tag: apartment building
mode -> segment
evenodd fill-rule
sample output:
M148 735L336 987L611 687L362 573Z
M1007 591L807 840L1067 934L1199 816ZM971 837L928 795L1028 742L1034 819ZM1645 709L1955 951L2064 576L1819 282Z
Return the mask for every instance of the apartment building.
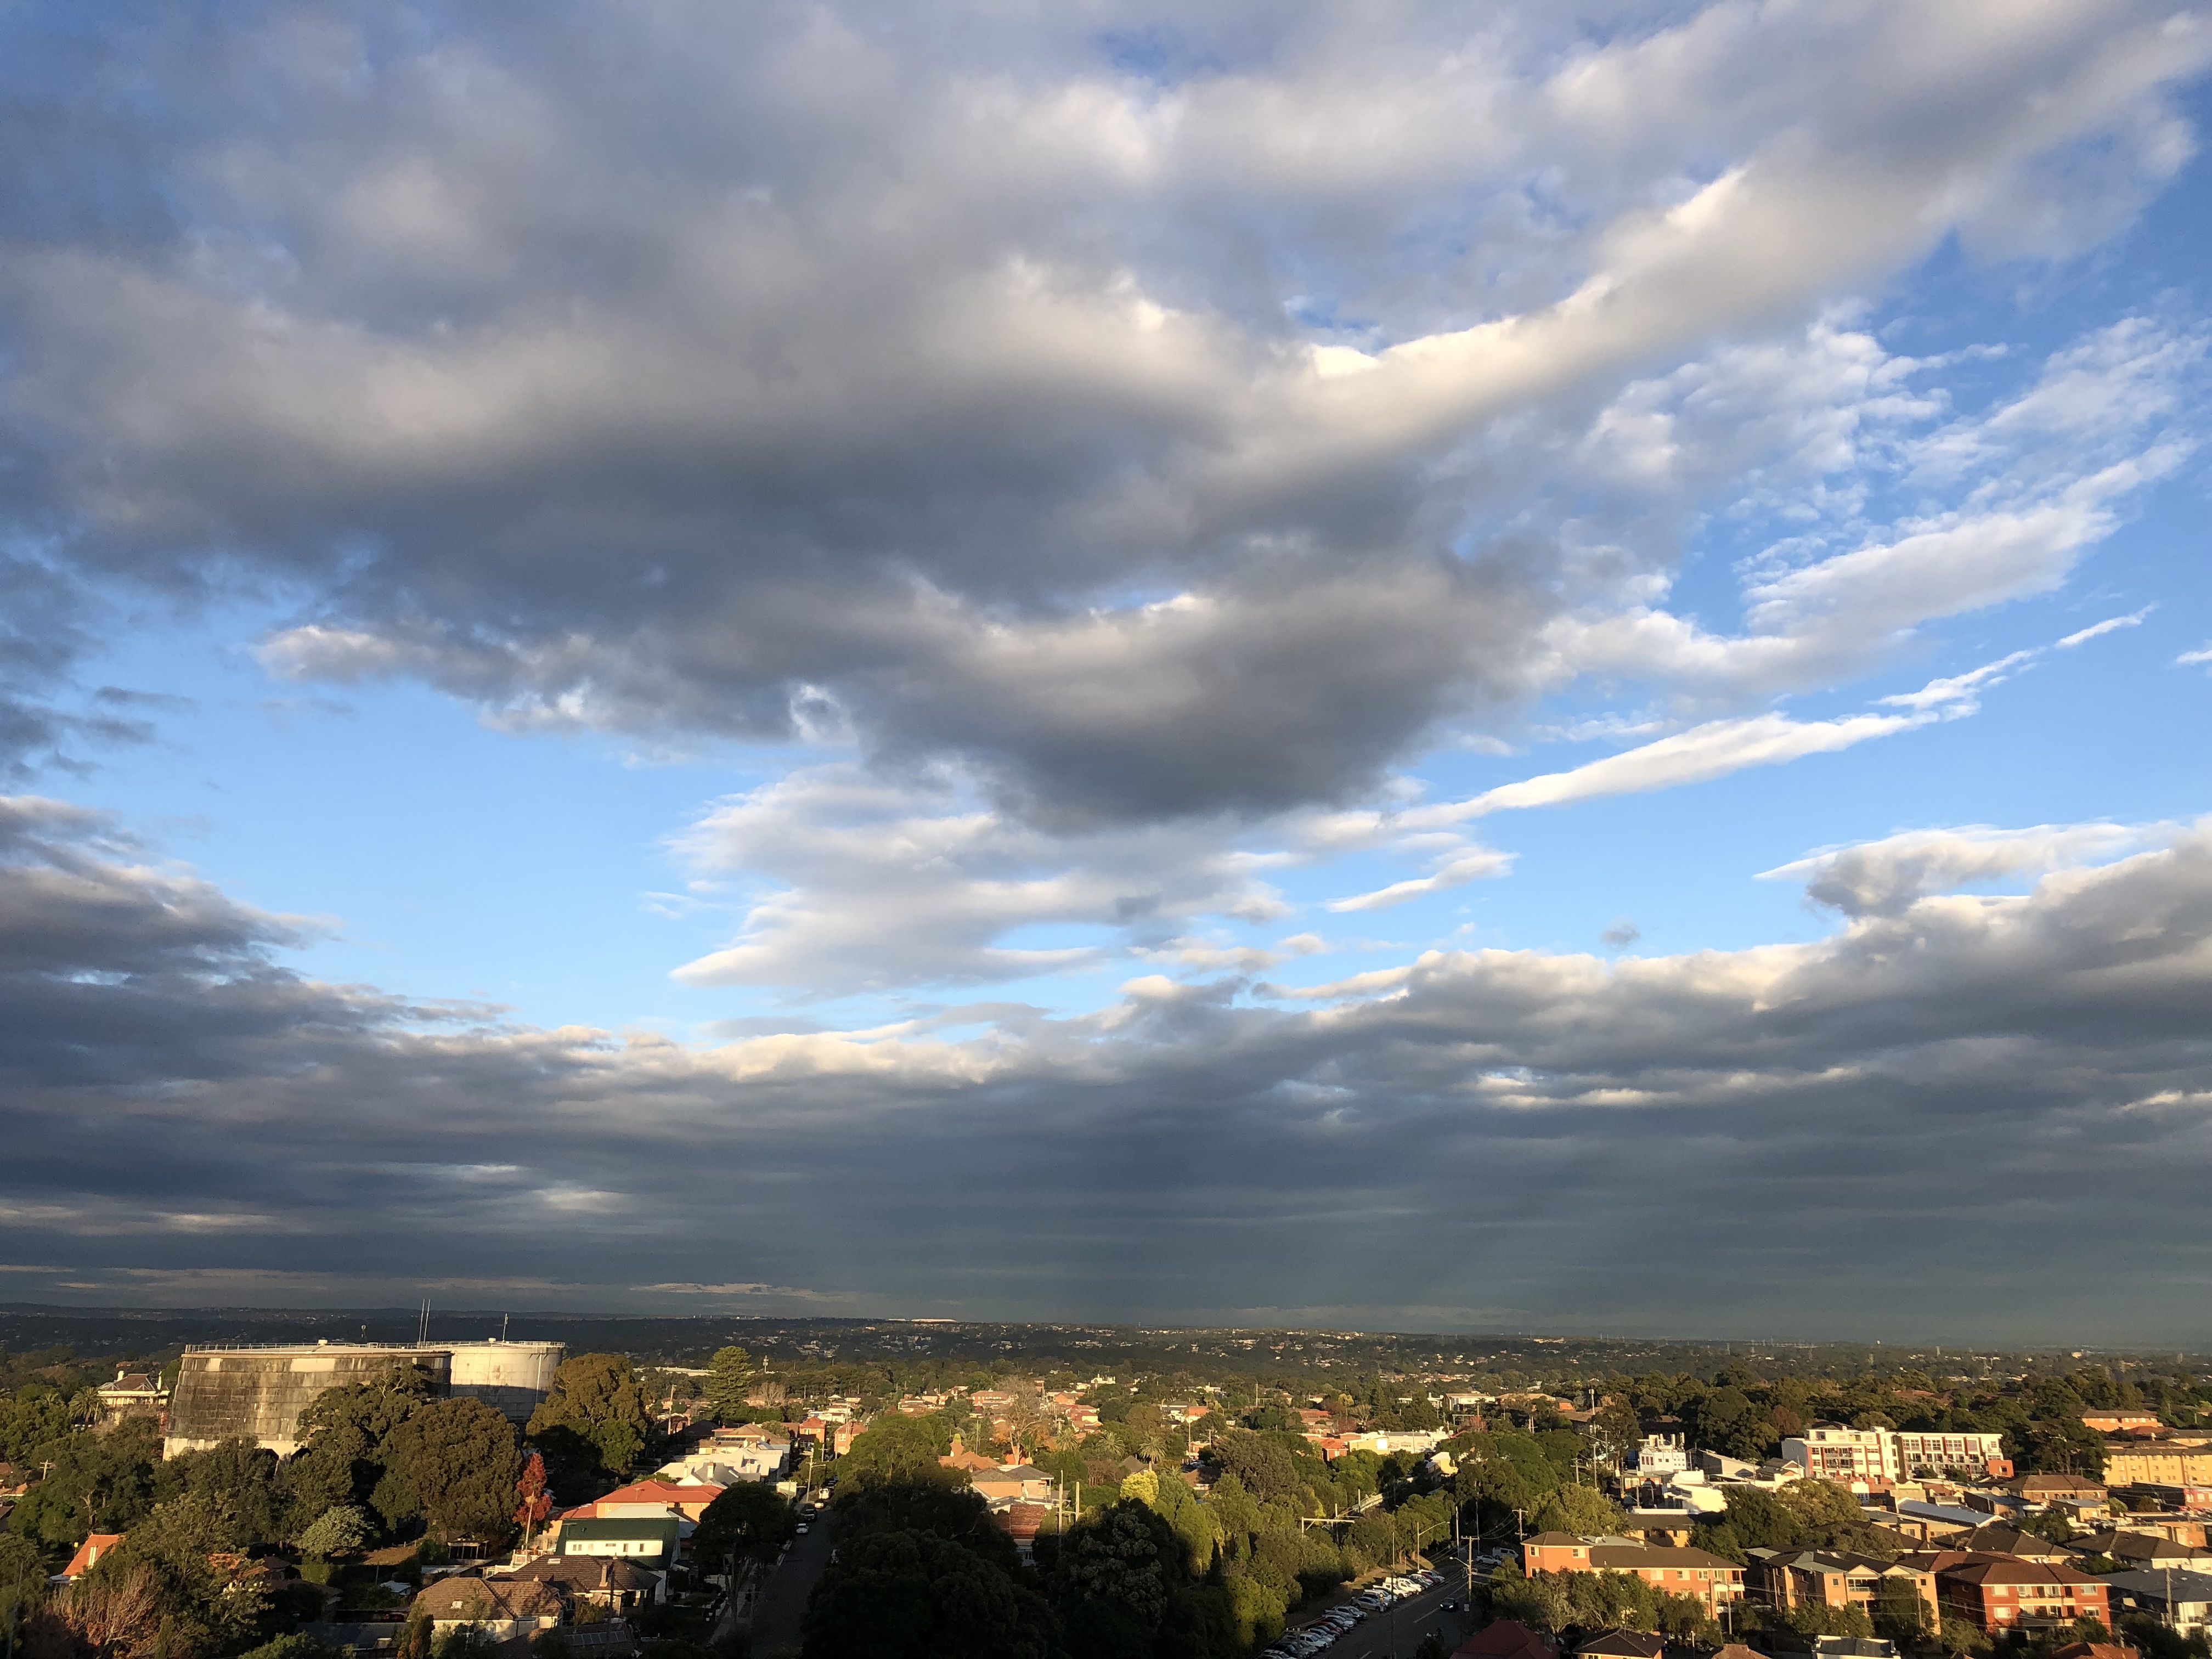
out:
M1526 1571L1631 1571L1662 1593L1693 1597L1713 1613L1742 1598L1745 1592L1745 1569L1707 1551L1688 1547L1661 1547L1580 1537L1559 1532L1547 1532L1527 1540L1522 1547Z
M2109 1587L2106 1582L2065 1565L1985 1556L1954 1563L1936 1570L1938 1596L1946 1616L1961 1618L1990 1636L2011 1630L2055 1628L2090 1615L2110 1626Z
M1900 1481L1923 1473L1962 1473L1978 1476L2009 1477L2012 1464L2002 1454L2002 1436L1995 1433L1902 1431L1887 1429L1857 1429L1821 1423L1783 1441L1782 1456L1803 1468L1808 1477L1841 1481Z

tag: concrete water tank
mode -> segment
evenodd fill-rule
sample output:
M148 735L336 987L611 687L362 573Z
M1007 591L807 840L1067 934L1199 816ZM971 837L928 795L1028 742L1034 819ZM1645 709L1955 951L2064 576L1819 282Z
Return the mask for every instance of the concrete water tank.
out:
M447 1345L451 1358L450 1384L452 1394L479 1398L519 1425L526 1422L550 1390L555 1372L566 1355L563 1343L492 1340Z
M163 1455L205 1448L224 1438L248 1437L286 1457L297 1449L299 1418L320 1394L331 1388L369 1382L397 1365L412 1364L428 1372L434 1395L448 1391L452 1358L447 1349L325 1343L308 1345L240 1348L187 1347L171 1401Z

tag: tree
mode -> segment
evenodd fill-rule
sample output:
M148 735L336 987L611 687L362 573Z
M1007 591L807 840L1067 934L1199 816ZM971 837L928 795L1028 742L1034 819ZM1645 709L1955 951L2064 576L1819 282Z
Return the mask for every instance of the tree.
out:
M765 1564L773 1560L792 1536L796 1524L789 1504L769 1486L744 1481L726 1488L707 1506L690 1540L694 1558L708 1565L708 1571L726 1571L738 1557Z
M888 1480L957 1484L952 1472L943 1469L937 1461L950 1443L939 1444L941 1428L923 1419L887 1413L855 1439L837 1466L841 1480Z
M246 1438L235 1437L221 1440L210 1448L182 1453L164 1462L156 1471L155 1496L157 1503L190 1493L206 1498L233 1517L236 1529L246 1542L272 1542L279 1540L285 1496L278 1478L278 1461L275 1453Z
M544 1462L539 1452L529 1452L515 1486L519 1501L512 1520L523 1529L526 1544L534 1534L536 1526L549 1517L552 1507Z
M418 1513L440 1540L463 1538L502 1543L514 1535L511 1509L524 1462L512 1425L494 1408L474 1398L460 1397L428 1402L410 1413L391 1436L386 1478L379 1483L377 1502L389 1521Z
M543 1440L574 1457L586 1446L601 1468L617 1477L626 1474L642 1449L653 1426L644 1392L628 1358L614 1353L589 1353L568 1359L556 1370L550 1392L530 1418L526 1431L533 1441Z
M1071 1634L1095 1638L1087 1644L1102 1656L1139 1649L1162 1628L1175 1590L1186 1580L1182 1547L1164 1520L1143 1503L1123 1498L1084 1518L1065 1535L1054 1569L1054 1595Z
M43 1449L54 1466L16 1504L9 1523L13 1530L48 1549L72 1548L92 1531L125 1532L148 1514L155 1498L155 1472L159 1453L159 1427L149 1419L131 1419L106 1432L79 1432Z
M297 1543L305 1554L326 1558L358 1551L372 1535L372 1525L368 1516L360 1508L349 1503L333 1505L301 1532Z
M748 1398L756 1372L750 1355L743 1346L729 1346L718 1350L710 1359L704 1392L710 1410L718 1422L727 1424L741 1420L748 1407Z
M1558 1530L1583 1536L1617 1534L1626 1522L1621 1511L1592 1488L1568 1485L1540 1497L1529 1515L1529 1525L1534 1531Z
M1614 1398L1603 1406L1591 1420L1595 1439L1606 1455L1619 1463L1640 1447L1642 1437L1641 1419L1636 1410L1625 1401Z
M974 1656L975 1659L1048 1659L1055 1646L1051 1611L1041 1597L963 1546L928 1531L892 1530L844 1540L810 1598L804 1622L805 1659L951 1659L951 1656Z
M1871 1612L1875 1634L1898 1644L1901 1650L1915 1645L1935 1628L1935 1617L1917 1586L1910 1581L1893 1579L1882 1583Z
M324 1391L302 1413L299 1425L303 1447L282 1466L281 1482L288 1496L288 1522L296 1534L339 1503L368 1510L385 1474L389 1439L400 1423L430 1396L429 1376L418 1366L404 1364L365 1383L343 1385Z

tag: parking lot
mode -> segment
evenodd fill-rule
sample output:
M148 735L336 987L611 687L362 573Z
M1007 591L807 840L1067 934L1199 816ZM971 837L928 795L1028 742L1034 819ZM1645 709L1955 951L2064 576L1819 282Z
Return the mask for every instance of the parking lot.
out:
M1426 1569L1373 1585L1264 1650L1258 1659L1410 1659L1425 1635L1437 1633L1448 1653L1465 1638L1464 1578L1455 1572Z

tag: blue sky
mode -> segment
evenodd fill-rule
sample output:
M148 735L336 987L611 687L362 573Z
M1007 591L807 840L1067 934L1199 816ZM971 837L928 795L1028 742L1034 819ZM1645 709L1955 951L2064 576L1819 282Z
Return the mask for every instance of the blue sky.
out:
M2207 1082L2194 1003L2212 666L2206 528L2212 17L2062 3L2030 14L1386 6L1356 33L1327 8L940 11L920 31L859 3L774 18L669 3L632 21L559 6L494 15L356 8L15 16L0 434L4 451L16 1018L19 1173L0 1195L0 1262L25 1296L335 1301L416 1294L635 1304L1719 1331L1723 1305L1763 1332L1944 1336L1948 1296L1884 1302L1857 1287L1867 1220L2001 1264L2030 1192L2091 1218L2203 1169ZM2137 1240L2136 1293L2004 1284L1967 1340L2198 1333L2163 1285L2203 1256L2178 1214ZM1664 1292L1561 1226L1595 1206L1633 1225L1710 1206L1803 1227L1810 1300L1746 1290L1744 1243L1719 1223L1685 1232ZM1506 1180L1523 1197L1462 1276L1357 1244L1377 1224L1461 1239L1465 1194ZM868 1193L875 1220L808 1253L787 1232L830 1193ZM273 1139L313 1181L276 1194L220 1149ZM1033 1195L991 1224L944 1195L987 1176ZM1925 1183L1965 1144L1990 1172L1971 1203ZM1819 1203L1795 1187L1809 1161L1843 1172Z

